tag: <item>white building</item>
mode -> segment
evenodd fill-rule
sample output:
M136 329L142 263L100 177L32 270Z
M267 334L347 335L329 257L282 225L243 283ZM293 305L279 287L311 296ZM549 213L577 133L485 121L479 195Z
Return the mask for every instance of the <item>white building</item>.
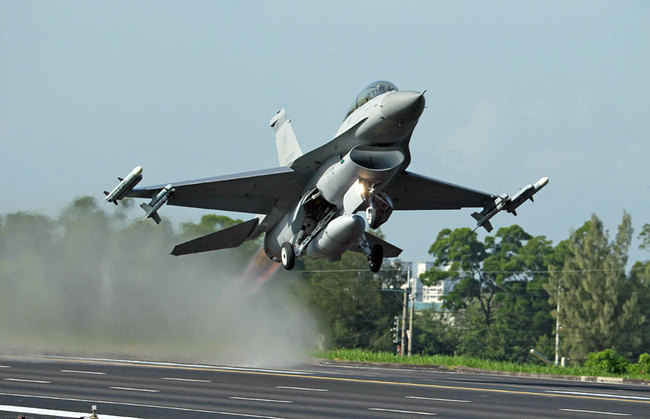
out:
M442 297L450 292L454 288L456 281L450 279L440 280L437 284L430 286L424 286L420 279L422 274L433 267L433 262L418 262L413 270L412 263L407 262L403 263L404 266L410 268L412 282L415 295L415 305L416 309L428 308L434 305L438 307L443 303Z

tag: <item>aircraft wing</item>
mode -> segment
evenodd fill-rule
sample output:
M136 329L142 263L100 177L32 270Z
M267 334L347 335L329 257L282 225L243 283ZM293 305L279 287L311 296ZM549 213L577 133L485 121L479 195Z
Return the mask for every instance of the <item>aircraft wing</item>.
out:
M259 214L268 214L281 198L296 196L300 193L302 186L296 173L288 167L280 167L272 169L222 176L170 183L174 191L170 196L167 204L171 205L240 212ZM155 185L150 187L132 189L126 196L140 198L151 198L156 196L166 185Z
M479 191L412 173L404 171L384 190L393 202L395 210L425 210L458 209L466 207L486 207L493 204L497 196L492 194Z

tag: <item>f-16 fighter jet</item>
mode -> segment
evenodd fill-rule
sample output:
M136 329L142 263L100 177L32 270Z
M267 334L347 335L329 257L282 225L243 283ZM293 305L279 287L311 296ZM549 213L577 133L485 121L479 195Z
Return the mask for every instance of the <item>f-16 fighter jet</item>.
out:
M135 188L142 178L142 168L138 166L111 192L105 192L107 201L115 203L124 197L145 198L151 201L141 205L146 214L143 220L150 218L159 223L158 211L164 204L257 214L254 219L178 245L170 253L180 255L234 247L264 234L264 251L269 258L280 263L288 270L293 269L296 257L326 258L336 262L346 250L366 254L371 272L378 272L384 257L397 257L402 250L368 232L366 228L376 229L386 222L395 210L447 210L468 207L483 208L471 215L477 220L477 226L492 230L490 219L503 210L517 215L515 210L548 183L548 178L544 177L532 185L527 185L512 197L482 192L406 171L411 159L409 145L411 137L425 106L424 93L413 91L399 91L395 85L386 81L376 81L358 93L334 139L304 155L283 108L269 122L274 130L280 168Z

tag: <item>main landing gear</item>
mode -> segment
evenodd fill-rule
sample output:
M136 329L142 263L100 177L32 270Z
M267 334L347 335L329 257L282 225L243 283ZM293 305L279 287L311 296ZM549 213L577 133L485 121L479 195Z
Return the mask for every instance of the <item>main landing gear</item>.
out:
M282 246L281 251L281 262L283 266L286 270L290 270L294 268L295 262L295 254L293 245L289 242L285 242Z
M380 270L383 260L383 248L380 244L376 244L371 248L371 252L368 258L370 271L374 273L378 272Z

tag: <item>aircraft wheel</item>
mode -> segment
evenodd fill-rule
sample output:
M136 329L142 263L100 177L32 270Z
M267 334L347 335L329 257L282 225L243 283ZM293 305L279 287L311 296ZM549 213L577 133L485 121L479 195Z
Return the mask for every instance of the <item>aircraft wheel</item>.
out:
M371 254L369 258L369 264L371 272L377 272L380 270L383 260L383 248L380 244L375 244L371 250Z
M371 229L374 229L378 227L377 223L378 219L377 218L376 209L372 207L370 207L366 209L366 220L368 224Z
M293 247L289 242L285 242L282 246L281 251L281 262L283 266L287 271L293 269L295 262L295 255Z

